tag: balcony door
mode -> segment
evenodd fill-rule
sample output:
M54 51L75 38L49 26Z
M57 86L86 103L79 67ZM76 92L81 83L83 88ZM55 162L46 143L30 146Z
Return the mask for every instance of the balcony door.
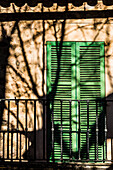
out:
M98 156L99 160L103 158L104 146L104 136L102 130L102 138L100 144L99 141L101 139L96 140L96 116L97 112L96 109L98 106L98 120L100 120L100 114L102 114L102 108L98 103L97 105L95 101L104 98L105 93L104 80L104 42L47 42L47 97L49 101L49 107L47 115L48 123L47 122L48 134L48 151L49 159L57 161L73 159L94 159ZM104 122L102 126L100 130L104 128ZM98 149L98 154L97 156L96 149ZM89 101L93 99L94 101ZM89 134L86 132L89 131ZM99 132L97 135L99 136ZM99 130L99 123L98 128Z

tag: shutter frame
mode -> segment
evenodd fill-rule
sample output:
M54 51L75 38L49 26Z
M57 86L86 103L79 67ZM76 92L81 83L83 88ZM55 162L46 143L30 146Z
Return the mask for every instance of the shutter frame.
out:
M80 90L83 85L84 87L89 85L93 87L92 89L93 89L94 89L93 85L98 86L99 84L100 88L100 97L98 98L94 97L95 95L95 93L92 99L95 100L100 99L98 100L104 99L105 95L105 69L104 52L104 42L76 42L76 46L77 62L77 100L86 100L91 98L88 98L88 94L87 93L87 98L83 98L82 96L86 97L85 96L80 94L84 92ZM100 61L100 83L98 79L97 83L95 78L91 80L95 82L90 82L90 77L88 82L88 79L87 82L81 81L83 76L83 75L81 76L80 74L83 74L83 70L85 70L84 71L88 69L88 63L89 65L91 64L91 59L89 63L88 62L89 59L87 59L88 48L91 49L88 47L99 47L100 51L99 59ZM87 47L86 49L87 51L85 55L86 55L84 61L86 60L87 62L85 68L83 62L82 64L80 63L82 59L81 60L80 51L80 47ZM84 115L86 111L82 111L83 110L83 106L82 105L81 113L81 121L82 121L81 125L81 129L82 131L85 130L83 125L85 125L85 121L87 124L87 114L85 119L84 120ZM102 147L100 144L99 149L99 154L101 154L102 155L98 158L102 160L104 156L104 160L105 158L104 150L105 148L104 144ZM94 149L92 145L90 147L91 152L93 152L93 156L92 157L90 152L89 158L91 159L95 159L95 150L91 150ZM83 151L83 144L85 147L86 138L81 135L82 139L81 140L81 147ZM93 127L93 123L91 127L91 123L92 119L95 126L96 119L96 114L94 118L90 118L90 128ZM98 56L97 52L94 54L92 54L92 58L97 55ZM91 72L91 67L93 68L93 72L94 70L94 66L91 66L90 65L89 72L90 70ZM101 110L99 114L101 115L102 109L103 109L101 105ZM104 137L104 128L103 130L103 139ZM81 68L83 65L83 69L81 72ZM90 112L94 112L95 111L91 110L90 111ZM92 142L93 139L91 139L90 142ZM86 159L86 157L85 157L81 159ZM104 127L104 122L103 124L103 129ZM93 108L94 110L97 108ZM103 112L103 116L104 118L104 114ZM86 127L87 129L87 125L86 123ZM85 153L86 151L84 147ZM97 62L95 61L96 62L92 64L94 64ZM96 77L95 74L94 77ZM88 113L90 114L92 113ZM83 142L84 140L85 142ZM87 89L86 90L87 92ZM96 110L95 112L96 113ZM85 133L84 135L85 136Z
M52 91L52 81L54 81L54 78L52 78L53 75L55 69L54 68L53 70L53 74L52 72L52 67L55 68L56 66L57 65L53 63L55 62L56 64L56 60L55 58L54 60L52 55L53 55L57 57L57 53L56 55L54 51L54 54L52 54L52 48L56 46L57 44L59 47L60 43L61 42L57 42L49 41L47 43L47 93L48 97L49 95ZM75 57L75 42L63 42L62 45L62 51L63 51L63 48L68 48L68 46L71 50L71 53L69 52L71 63L71 67L70 65L71 70L70 75L71 73L71 80L70 84L71 90L71 98L65 96L65 98L70 99L75 99L77 95L76 92L76 83L75 79L76 75L76 69L75 62L76 64ZM72 122L71 120L72 126L72 130L77 130L74 128L78 128L76 127L78 126L72 123L74 121L77 121L77 112L75 106L72 106L72 113L71 118L72 116ZM72 150L75 151L77 150L77 139L76 134L75 136L72 132L72 140L73 141L72 144ZM65 56L65 61L62 60L62 55L64 58L65 55L68 56L68 54L64 54L64 57L63 54L62 53L61 57L61 64L63 61L64 66L64 68L67 63L66 62L66 58ZM55 158L58 159L56 158L60 159L60 156L56 156L55 154ZM64 86L67 85L67 82L63 82L64 85ZM67 158L69 159L69 149L68 152ZM58 86L62 83L62 82L58 82ZM60 147L59 149L59 155L60 155ZM50 161L52 159L51 155L50 157ZM59 99L60 99L60 95L59 97L56 98ZM64 155L64 158L66 158L66 155ZM66 122L67 121L64 121L64 125ZM57 86L57 90L58 92L58 88ZM69 119L68 122L66 123L69 123ZM62 52L63 53L65 53L66 52ZM67 67L67 69L66 72L68 69ZM66 139L65 141L67 142ZM60 78L59 79L60 81ZM69 125L68 126L69 128ZM65 133L64 134L65 136ZM75 141L76 140L76 143ZM69 144L68 145L69 147Z
M72 77L73 77L71 81L72 87L71 94L72 98L70 98L75 100L75 99L79 100L81 99L80 96L80 53L79 48L80 46L84 46L88 47L89 46L93 47L95 46L99 46L100 50L100 90L101 96L99 96L103 99L105 96L105 69L104 52L104 42L63 42L63 46L71 46L71 68L72 66L71 71ZM51 84L51 75L52 77L51 68L51 59L52 55L51 52L52 46L56 46L56 42L50 41L48 42L47 43L47 94L49 97L49 93L50 95L52 89ZM72 133L72 149L73 153L77 153L78 141L77 133ZM77 110L78 106L76 105L74 108L72 105L72 122L76 122L78 121ZM72 123L72 130L76 131L78 128L77 122L76 124ZM85 86L86 84L87 86L92 84L93 85L94 83L92 82L85 82ZM84 69L88 67L87 65L90 63L90 65L92 61L88 62L84 68ZM98 84L99 79L97 82L95 80L95 84L95 85L99 85ZM102 147L99 149L103 152L105 152L101 150L104 150L104 147ZM57 42L58 46L60 45L60 42ZM103 155L101 155L100 159L102 159ZM96 54L92 54L93 57ZM93 149L94 149L92 145L91 147ZM96 65L96 60L95 63ZM97 63L98 65L98 60ZM67 157L69 158L68 155ZM94 160L94 155L93 158ZM66 84L65 82L64 84ZM54 67L54 64L53 65ZM60 150L59 151L60 153Z

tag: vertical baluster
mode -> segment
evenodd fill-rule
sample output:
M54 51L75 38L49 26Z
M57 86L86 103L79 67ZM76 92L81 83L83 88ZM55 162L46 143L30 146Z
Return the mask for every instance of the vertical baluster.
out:
M2 115L2 100L0 98L0 115ZM0 140L1 144L0 142L1 146L0 144L1 148L1 152L3 152L3 146L2 141L3 143L5 142ZM1 129L0 131L0 135L2 138L3 133ZM2 119L1 122L2 124Z
M106 111L106 101L107 100L103 101L103 109L104 113L105 125L105 148L103 145L104 151L105 149L105 154L103 154L103 160L106 160L107 158L107 124ZM103 143L104 143L104 142L103 141Z
M60 139L61 137L61 161L63 161L63 130L62 117L62 106L63 102L64 101L60 100L61 104L61 134Z
M79 161L81 158L81 154L80 151L81 153L80 142L80 137L81 133L80 120L80 99L78 102L78 127L79 125L78 130L78 157Z
M1 133L2 134L0 129L0 153L2 153L2 142L1 135L2 137Z
M13 161L13 130L11 130L11 161Z
M98 125L98 101L96 101L96 160L98 160L98 130L99 132Z
M72 160L72 137L71 139L72 133L72 129L71 120L72 122L71 118L72 120L71 115L71 109L72 101L70 99L69 103L69 107L70 111L69 115L70 127L69 135L70 137L70 147L69 145L70 149L70 160Z
M9 159L9 127L10 115L10 100L8 100L8 120L7 133L7 159Z
M111 138L111 159L113 162L113 138Z
M43 158L45 161L45 100L43 100Z
M5 150L4 148L5 144L4 146L5 142L5 132L3 130L3 160L4 158L4 154Z
M18 134L19 128L18 127L19 115L19 100L16 100L17 110L17 137L16 150L16 159L18 159Z
M52 159L54 163L54 102L52 100L52 130L51 128L52 132Z
M21 131L20 133L20 163L21 161Z
M25 100L25 151L27 155L27 129L28 131L27 126L27 100Z
M87 160L89 160L89 100L87 100Z
M36 160L36 100L34 100L34 160Z
M44 140L45 144L45 160L46 158L48 162L47 151L47 144L48 146L47 139L47 119L48 121L47 116L47 101L45 100L44 99L45 103L45 120L44 125L45 123L45 130L44 128L45 132L45 142Z

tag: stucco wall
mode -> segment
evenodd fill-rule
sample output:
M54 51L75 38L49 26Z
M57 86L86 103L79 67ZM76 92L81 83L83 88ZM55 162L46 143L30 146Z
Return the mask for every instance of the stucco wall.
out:
M21 99L27 98L28 99L35 99L43 97L46 92L46 41L60 41L62 36L62 26L65 22L63 41L105 41L105 74L106 96L112 95L113 91L113 28L113 18L109 18L103 19L90 19L70 20L63 21L58 20L50 21L52 20L41 21L43 20L35 21L23 21L15 22L17 21L7 22L2 22L0 26L0 37L1 41L0 52L0 57L3 62L0 67L1 67L0 81L4 81L0 84L1 89L0 93L1 97L0 98L14 99L15 97ZM1 13L18 12L42 12L42 6L40 3L37 7L31 8L26 5L21 8L12 5L8 8L1 7L0 10ZM80 10L88 10L99 10L113 8L112 6L108 7L104 6L100 0L95 7L89 7L86 3L80 7L75 7L71 4L69 4L68 9L69 11ZM42 105L37 101L37 108L36 112L37 116L37 133L40 133L40 139L39 143L43 139L42 137L43 133L41 131L43 127L43 116ZM33 133L34 127L34 121L33 114L34 112L33 107L33 103L28 102L28 130ZM16 111L17 107L14 101L11 103L10 122L10 128L16 129L17 112ZM19 129L21 130L25 128L25 102L20 102L19 125ZM7 108L9 103L5 102L5 106L3 114L3 119L1 129L7 129L7 115L8 111ZM65 7L58 7L56 3L50 8L43 8L43 11L65 11ZM22 146L23 148L22 153L23 155L25 151L24 144ZM42 153L36 156L42 159ZM15 153L16 147L15 145L13 152ZM39 144L40 145L42 150L43 144ZM2 152L0 152L0 156L2 156ZM4 66L5 70L1 68ZM15 137L14 137L16 142L16 135ZM24 134L23 139L25 140ZM2 60L5 58L5 61Z

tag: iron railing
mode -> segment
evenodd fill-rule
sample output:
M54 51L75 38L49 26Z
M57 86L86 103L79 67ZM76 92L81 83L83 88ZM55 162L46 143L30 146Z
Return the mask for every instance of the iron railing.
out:
M33 160L42 161L56 162L58 161L62 162L69 161L88 161L99 162L112 161L112 156L107 155L107 149L111 151L112 155L112 139L111 142L110 148L108 148L107 143L107 137L113 138L107 133L107 127L109 127L106 116L108 115L113 116L109 112L113 111L108 108L112 107L113 101L111 100L70 100L40 99L0 99L0 114L1 118L0 139L0 155L1 161L35 161ZM110 158L108 161L109 156Z

